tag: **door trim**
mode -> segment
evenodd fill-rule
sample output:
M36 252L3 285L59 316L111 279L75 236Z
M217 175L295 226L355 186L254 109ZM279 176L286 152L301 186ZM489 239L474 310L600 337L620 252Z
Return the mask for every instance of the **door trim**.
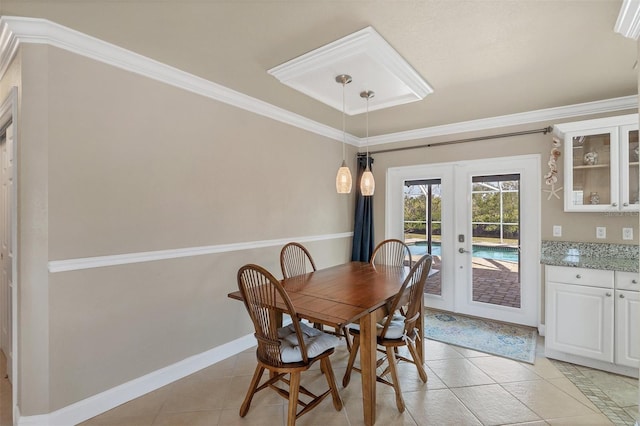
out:
M11 120L13 128L13 157L14 161L13 172L13 189L10 195L11 213L12 220L10 225L11 233L11 242L14 252L14 256L12 260L12 276L13 280L12 297L12 344L11 342L12 349L12 418L15 422L18 417L18 392L17 394L19 377L18 373L19 357L18 336L19 332L18 319L18 294L19 282L18 277L19 273L18 268L18 250L17 227L18 159L17 155L18 133L18 89L15 85L11 89L8 95L0 106L0 125L3 125Z

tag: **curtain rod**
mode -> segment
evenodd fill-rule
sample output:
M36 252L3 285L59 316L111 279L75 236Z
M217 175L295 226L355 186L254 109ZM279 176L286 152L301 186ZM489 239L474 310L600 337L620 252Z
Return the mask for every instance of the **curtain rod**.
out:
M374 151L369 151L369 156L377 154L415 149L421 148L425 148L443 145L447 145L470 142L494 139L540 133L546 134L552 132L552 125L544 128L525 131L507 133L485 136L449 141L432 143L414 146L396 148ZM358 153L358 156L366 157L366 153Z

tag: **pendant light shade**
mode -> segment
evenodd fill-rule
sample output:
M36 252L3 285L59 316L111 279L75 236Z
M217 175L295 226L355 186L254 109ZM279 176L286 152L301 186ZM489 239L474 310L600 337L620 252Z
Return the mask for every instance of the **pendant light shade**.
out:
M361 178L360 188L363 196L370 196L374 195L375 187L375 183L373 175L367 164L367 167Z
M346 163L343 159L342 165L339 169L336 178L336 189L338 193L342 194L351 192L352 184L352 177L349 169L346 165Z
M345 118L345 85L351 82L352 78L348 75L343 74L337 76L335 80L343 86L342 94L343 106L342 110L343 144L343 160L336 177L336 187L337 193L342 194L350 193L352 186L352 178L350 170L347 166L345 160L345 145L346 141Z
M366 115L366 148L367 146L366 165L365 170L361 178L360 187L363 196L370 196L374 195L375 187L375 181L372 172L370 171L369 162L368 140L369 138L369 99L373 97L376 94L372 91L365 91L360 94L361 98L366 98L367 102Z

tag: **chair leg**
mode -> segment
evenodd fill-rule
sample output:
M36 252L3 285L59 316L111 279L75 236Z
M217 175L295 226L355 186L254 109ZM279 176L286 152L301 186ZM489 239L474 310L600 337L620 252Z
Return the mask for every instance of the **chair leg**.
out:
M350 335L348 330L347 327L344 327L340 329L340 331L344 337L345 338L348 351L351 351L351 344Z
M394 349L389 346L386 349L387 359L389 366L389 371L392 378L392 382L396 397L396 404L399 412L404 412L405 408L404 402L402 397L397 370L397 362Z
M341 398L338 392L337 386L335 381L335 377L329 357L324 357L326 358L321 359L321 366L323 367L323 371L326 377L332 396L333 400L333 404L336 410L339 411L342 409L343 405Z
M349 383L351 374L360 344L360 340L359 335L355 335L349 357L348 363L343 380L343 387L346 387Z
M265 368L261 365L257 365L251 382L245 398L241 406L239 413L240 417L244 417L247 413L249 409L252 399L259 384L260 379L263 373Z
M300 372L293 372L290 374L289 391L289 402L287 424L289 426L294 426L296 421L298 400L299 391L300 383Z
M426 383L428 378L427 379L427 374L422 363L421 364L420 359L417 353L417 350L413 343L412 345L409 341L408 345L407 345L413 359L414 363L416 366L420 377L422 381Z

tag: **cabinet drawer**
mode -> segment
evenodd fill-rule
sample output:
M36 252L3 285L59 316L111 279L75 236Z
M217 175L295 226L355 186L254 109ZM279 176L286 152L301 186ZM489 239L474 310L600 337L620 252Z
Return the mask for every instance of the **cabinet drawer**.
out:
M640 291L640 274L632 272L625 272L615 271L615 277L616 289L625 290L636 291Z
M546 277L547 281L596 287L609 288L614 288L614 271L600 270L584 268L553 266L546 266Z

